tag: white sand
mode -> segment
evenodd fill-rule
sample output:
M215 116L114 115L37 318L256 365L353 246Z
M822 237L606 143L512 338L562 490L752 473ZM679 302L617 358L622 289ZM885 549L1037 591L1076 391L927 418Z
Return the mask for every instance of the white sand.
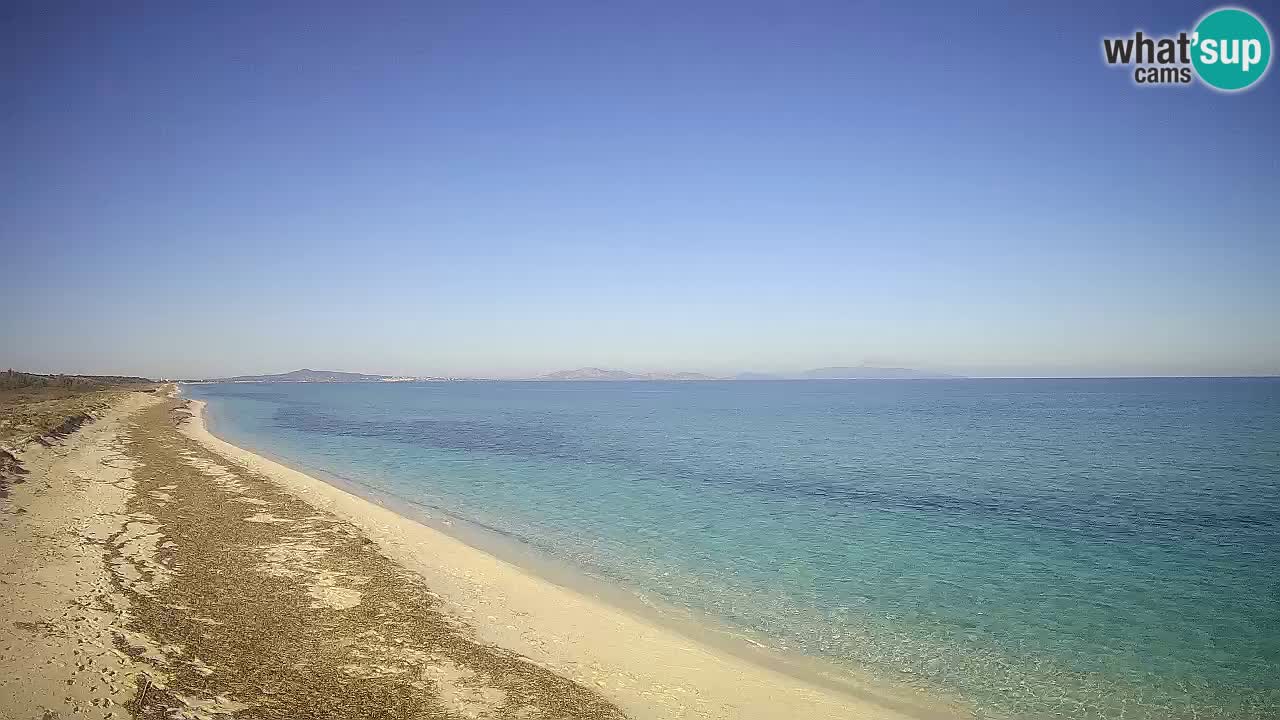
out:
M350 522L378 545L386 556L420 574L453 615L474 629L483 641L513 650L556 672L598 690L636 718L716 718L793 719L845 718L906 719L912 715L848 694L810 683L685 637L681 633L597 599L553 583L451 537L310 476L216 438L203 425L203 403L194 402L195 416L182 427L184 432L224 458L267 477L301 499Z
M150 656L157 650L149 639L126 630L131 605L126 597L112 587L112 579L145 594L148 583L162 581L153 561L147 518L127 514L125 505L133 486L129 461L119 454L121 425L136 411L159 400L151 394L133 393L103 416L52 447L30 444L19 454L29 473L24 482L14 486L0 522L0 653L0 718L68 717L113 719L129 716L121 707L132 699L140 681L163 685L164 675L151 666L136 662L113 646L119 638ZM120 552L112 565L104 563L104 551L111 546Z

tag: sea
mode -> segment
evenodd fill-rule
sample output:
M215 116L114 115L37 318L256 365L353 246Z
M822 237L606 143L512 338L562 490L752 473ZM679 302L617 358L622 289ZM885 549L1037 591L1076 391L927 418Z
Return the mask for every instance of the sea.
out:
M942 700L975 718L1228 719L1280 718L1280 378L1154 378L675 382L490 382L184 385L185 395L207 401L211 430L228 441L369 491L370 495L492 533L596 581L624 590L654 607L678 610L780 653L813 659L863 682Z

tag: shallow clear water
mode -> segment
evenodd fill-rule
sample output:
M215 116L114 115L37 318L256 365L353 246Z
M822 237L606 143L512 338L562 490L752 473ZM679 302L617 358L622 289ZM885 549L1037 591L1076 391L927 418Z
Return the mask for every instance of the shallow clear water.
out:
M339 475L500 530L597 575L672 604L711 614L784 648L830 659L881 680L971 702L980 718L1280 718L1280 382L1272 379L1118 379L841 382L282 384L194 385L183 391L209 402L215 431L232 442Z

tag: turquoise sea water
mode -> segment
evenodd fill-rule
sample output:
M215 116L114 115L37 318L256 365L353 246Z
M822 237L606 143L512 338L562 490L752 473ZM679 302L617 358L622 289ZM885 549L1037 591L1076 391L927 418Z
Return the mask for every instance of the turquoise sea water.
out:
M1279 718L1280 705L1280 379L1117 379L1113 380L1021 380L637 383L246 384L185 386L187 395L209 401L214 430L225 439L486 525L592 574L672 605L711 615L784 649L830 660L882 682L965 701L982 718Z

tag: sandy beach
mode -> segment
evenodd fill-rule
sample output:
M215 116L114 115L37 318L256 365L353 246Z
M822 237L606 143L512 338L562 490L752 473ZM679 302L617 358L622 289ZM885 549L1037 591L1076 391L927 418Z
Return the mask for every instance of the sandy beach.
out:
M574 589L566 588L372 502L214 437L202 421L201 406L171 392L130 394L81 430L55 443L27 445L17 456L28 472L6 499L0 541L16 557L0 580L0 612L10 619L0 631L0 699L6 717L223 717L694 718L905 718L936 715L888 698L860 697L751 661Z

